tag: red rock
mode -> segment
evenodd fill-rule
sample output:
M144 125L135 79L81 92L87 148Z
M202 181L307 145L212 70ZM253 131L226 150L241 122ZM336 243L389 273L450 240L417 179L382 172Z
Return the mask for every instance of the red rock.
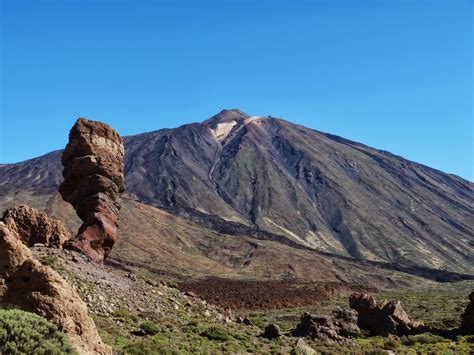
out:
M109 254L117 238L118 216L121 205L121 194L124 190L124 148L122 139L114 129L105 124L80 118L71 130L69 136L69 141L62 156L64 182L61 185L59 190L64 200L72 204L78 215L84 222L80 228L77 235L65 243L64 247L81 251L97 263L102 262Z

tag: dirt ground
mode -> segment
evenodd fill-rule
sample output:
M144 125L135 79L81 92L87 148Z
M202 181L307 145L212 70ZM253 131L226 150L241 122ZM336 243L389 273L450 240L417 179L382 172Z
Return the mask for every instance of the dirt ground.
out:
M326 300L340 292L354 289L354 287L340 283L314 283L305 283L290 281L250 281L232 280L216 278L213 278L204 280L179 283L179 289L184 292L189 291L193 292L210 303L233 309L276 309L309 306L314 305Z

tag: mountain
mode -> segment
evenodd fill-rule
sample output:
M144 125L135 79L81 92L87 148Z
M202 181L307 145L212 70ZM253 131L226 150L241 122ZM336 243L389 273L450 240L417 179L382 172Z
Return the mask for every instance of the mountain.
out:
M335 136L310 129L277 118L250 116L238 110L225 110L208 120L171 129L164 129L124 138L126 154L126 200L130 203L155 210L222 236L241 236L264 243L270 241L284 247L281 258L291 264L300 251L316 251L318 258L339 258L343 260L383 264L420 270L424 268L474 274L474 235L471 228L474 224L473 183L385 152ZM44 209L55 209L57 216L63 214L55 192L61 180L60 150L19 164L0 165L0 208L21 200ZM208 244L206 254L218 249L220 241L216 236L213 246ZM139 244L140 237L138 233L135 238ZM131 241L131 234L124 238ZM298 250L297 255L288 252Z

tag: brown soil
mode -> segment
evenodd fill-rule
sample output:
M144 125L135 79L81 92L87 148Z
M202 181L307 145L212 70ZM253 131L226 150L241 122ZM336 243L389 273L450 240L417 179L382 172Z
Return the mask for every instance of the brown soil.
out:
M184 292L189 291L194 292L200 297L213 304L234 309L275 309L308 306L317 304L328 299L336 293L354 288L337 282L325 283L321 282L301 283L290 281L247 281L213 278L205 280L179 283L179 289Z

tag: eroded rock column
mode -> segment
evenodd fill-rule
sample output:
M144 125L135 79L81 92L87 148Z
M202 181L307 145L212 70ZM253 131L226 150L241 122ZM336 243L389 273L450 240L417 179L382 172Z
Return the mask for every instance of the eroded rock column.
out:
M98 263L102 262L109 254L117 238L118 216L121 204L121 195L124 190L124 149L123 142L119 134L111 127L103 123L80 118L72 128L69 135L69 141L62 156L64 182L60 186L59 191L65 201L70 202L83 222L77 235L65 243L63 247L81 251Z

